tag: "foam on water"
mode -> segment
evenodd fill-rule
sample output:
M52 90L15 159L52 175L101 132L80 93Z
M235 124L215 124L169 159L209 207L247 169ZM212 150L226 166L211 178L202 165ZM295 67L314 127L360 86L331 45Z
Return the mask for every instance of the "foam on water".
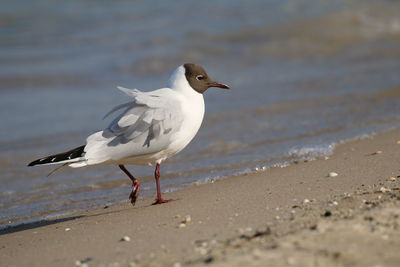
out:
M288 153L289 157L304 160L311 160L324 156L328 156L332 154L334 149L336 145L334 144L325 144L321 145L313 146L297 147L290 149Z

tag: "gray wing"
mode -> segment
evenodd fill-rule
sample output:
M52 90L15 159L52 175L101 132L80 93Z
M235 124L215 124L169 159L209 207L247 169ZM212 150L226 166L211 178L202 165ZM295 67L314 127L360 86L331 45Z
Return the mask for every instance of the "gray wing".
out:
M113 161L158 152L167 148L170 143L172 134L179 130L183 119L180 102L173 91L167 88L161 89L148 93L119 87L123 92L132 97L132 101L118 106L109 112L106 116L121 109L122 111L110 124L105 130L96 133L88 137L85 149L85 157L89 164L94 164L106 161Z

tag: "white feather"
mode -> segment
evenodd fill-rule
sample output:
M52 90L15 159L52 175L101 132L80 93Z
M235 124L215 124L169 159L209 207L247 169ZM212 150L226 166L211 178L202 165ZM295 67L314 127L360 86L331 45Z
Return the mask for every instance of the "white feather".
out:
M170 88L164 88L149 92L142 92L136 89L129 89L122 87L117 88L132 98L130 102L116 106L106 116L120 110L120 112L105 130L94 133L88 137L84 152L84 157L68 165L72 167L79 167L90 165L111 163L124 164L152 164L160 162L182 150L193 139L201 124L204 113L204 97L190 87L185 77L183 65L174 72L169 82Z

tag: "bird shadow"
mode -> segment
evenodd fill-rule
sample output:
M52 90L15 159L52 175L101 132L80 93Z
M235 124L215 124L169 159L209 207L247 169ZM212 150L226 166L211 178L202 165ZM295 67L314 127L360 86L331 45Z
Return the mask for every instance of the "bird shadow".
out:
M33 229L42 227L59 223L73 220L85 217L84 215L80 215L78 216L74 216L63 218L56 219L52 220L44 220L28 223L24 223L13 226L9 226L4 228L0 230L0 235L5 235L17 232Z
M119 209L113 210L107 210L109 206L105 206L103 211L93 213L95 214L80 215L76 215L62 218L54 219L47 219L33 222L29 223L23 223L16 225L9 226L2 229L0 229L0 236L18 232L28 230L39 228L64 222L72 221L77 219L95 217L114 213L118 213L122 211L127 209L131 209L131 207L117 208ZM139 207L135 207L135 209L141 209L146 208L146 206L143 206ZM151 206L153 205L149 205L147 206Z

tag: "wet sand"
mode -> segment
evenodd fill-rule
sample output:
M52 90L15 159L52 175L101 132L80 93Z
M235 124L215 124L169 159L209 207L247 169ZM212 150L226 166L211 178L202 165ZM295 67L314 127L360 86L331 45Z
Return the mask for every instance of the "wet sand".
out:
M165 198L179 198L180 200L152 207L153 198L140 198L134 208L128 203L82 212L51 220L11 228L1 231L0 244L0 261L2 266L112 266L179 266L213 264L220 266L384 266L397 266L400 261L400 190L400 161L400 130L396 129L376 136L346 143L338 146L331 157L296 164L283 168L273 168L260 172L234 177L165 194ZM336 172L337 176L329 177L329 172Z

